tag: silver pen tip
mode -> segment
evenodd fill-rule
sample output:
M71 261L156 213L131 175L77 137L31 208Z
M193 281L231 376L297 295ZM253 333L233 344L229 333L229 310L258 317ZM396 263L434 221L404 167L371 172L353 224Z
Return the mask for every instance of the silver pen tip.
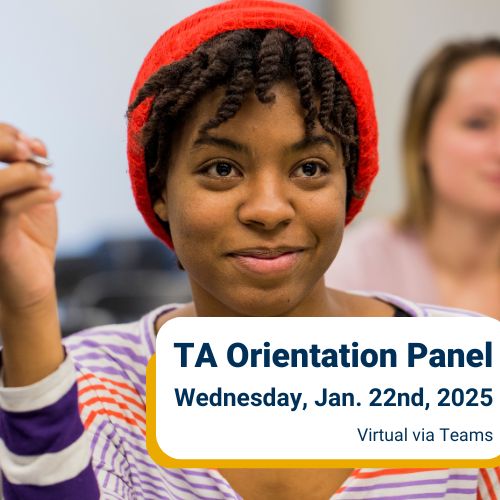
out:
M44 167L48 167L52 166L53 162L49 159L38 155L32 155L29 159L29 161L33 162L39 165Z

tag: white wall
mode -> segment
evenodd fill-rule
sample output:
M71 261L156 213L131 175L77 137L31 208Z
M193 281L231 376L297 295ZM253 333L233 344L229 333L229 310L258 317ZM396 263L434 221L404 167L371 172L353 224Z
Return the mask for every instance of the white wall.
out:
M62 190L63 196L59 203L60 231L60 251L64 253L80 250L103 234L132 234L146 232L145 226L135 208L126 171L126 129L125 114L130 88L143 58L153 43L166 28L199 8L210 5L214 1L186 0L182 2L119 0L88 0L84 2L63 0L34 0L14 1L1 0L0 56L1 73L0 120L10 122L47 142L50 157L56 162L53 170L57 187Z
M373 85L379 122L380 138L381 171L363 213L363 217L392 213L398 209L402 200L399 146L401 125L407 94L413 78L421 65L433 50L445 41L465 36L479 36L489 34L500 36L500 0L336 0L327 2L327 19L358 53L368 69Z

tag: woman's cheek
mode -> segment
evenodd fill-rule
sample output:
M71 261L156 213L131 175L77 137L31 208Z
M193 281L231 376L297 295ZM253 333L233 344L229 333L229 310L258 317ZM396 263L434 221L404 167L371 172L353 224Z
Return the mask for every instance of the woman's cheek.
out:
M170 224L174 245L179 255L183 253L195 253L199 255L208 250L207 245L217 239L217 235L221 228L223 223L224 212L222 211L207 199L191 194L186 200L186 202L177 201L172 204L175 208L170 219Z
M345 206L345 190L330 190L330 192L318 193L311 196L304 205L304 210L307 210L306 220L308 221L309 229L316 237L322 249L322 254L327 261L333 260L336 255L341 244L344 229L346 209Z
M476 171L481 162L482 148L481 142L476 138L471 138L467 131L457 130L444 132L435 138L434 146L428 159L432 184L437 194L445 196L458 202L467 198L467 194L475 180Z

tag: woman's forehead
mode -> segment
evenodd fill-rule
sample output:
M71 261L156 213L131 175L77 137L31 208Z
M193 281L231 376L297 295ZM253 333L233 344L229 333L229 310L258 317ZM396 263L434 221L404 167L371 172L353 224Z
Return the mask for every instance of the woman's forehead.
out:
M305 121L306 111L301 104L300 95L295 83L291 81L283 81L274 85L270 91L275 95L275 100L270 103L261 103L253 91L248 92L244 99L240 108L233 117L205 133L201 132L200 128L214 116L223 97L226 89L221 87L203 96L190 112L183 125L183 143L192 147L209 142L202 139L206 137L224 137L235 138L238 143L244 142L251 143L258 138L263 139L267 142L277 142L291 145L303 142L306 136ZM338 138L326 132L318 122L312 134L326 137L324 143L329 142L337 146ZM213 146L217 143L212 141Z
M490 95L497 99L500 94L500 57L496 56L481 56L465 63L455 70L450 79L448 86L447 96L456 99L457 103L463 103L464 99L479 102L487 99Z

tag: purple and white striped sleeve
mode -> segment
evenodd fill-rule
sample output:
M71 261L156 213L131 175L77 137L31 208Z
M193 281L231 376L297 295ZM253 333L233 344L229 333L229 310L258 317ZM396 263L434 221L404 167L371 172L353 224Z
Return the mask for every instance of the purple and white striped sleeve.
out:
M2 473L3 494L6 500L19 498L30 500L83 498L90 500L99 499L99 489L91 463L90 443L81 421L79 413L76 372L72 361L68 355L65 360L55 372L37 383L26 387L6 388L0 380L0 469Z

